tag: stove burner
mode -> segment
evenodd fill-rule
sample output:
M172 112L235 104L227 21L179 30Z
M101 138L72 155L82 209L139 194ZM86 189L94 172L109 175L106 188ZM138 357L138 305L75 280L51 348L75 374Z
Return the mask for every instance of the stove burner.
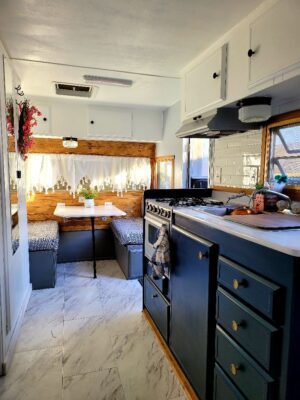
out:
M178 199L171 199L169 203L170 206L179 207L185 207L204 206L214 206L223 205L223 202L220 201L210 200L202 198L180 198Z

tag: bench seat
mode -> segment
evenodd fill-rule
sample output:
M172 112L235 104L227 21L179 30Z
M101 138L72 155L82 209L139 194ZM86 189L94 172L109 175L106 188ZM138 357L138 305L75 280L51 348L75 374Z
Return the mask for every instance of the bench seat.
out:
M38 289L51 288L55 287L56 279L57 253L59 242L59 229L57 221L44 221L40 222L28 223L29 263L30 261L30 279L33 289Z
M114 235L114 239L116 258L123 272L127 279L135 279L143 277L143 265L142 261L143 251L143 222L142 218L133 218L131 219L114 219L111 224L111 228Z

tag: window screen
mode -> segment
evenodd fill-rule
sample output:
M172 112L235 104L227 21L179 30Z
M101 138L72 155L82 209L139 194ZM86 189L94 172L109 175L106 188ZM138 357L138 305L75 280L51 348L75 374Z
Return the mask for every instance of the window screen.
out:
M269 174L269 179L272 180L277 174L284 174L288 176L288 185L300 185L300 123L291 125L288 125L273 129L271 132L270 155Z

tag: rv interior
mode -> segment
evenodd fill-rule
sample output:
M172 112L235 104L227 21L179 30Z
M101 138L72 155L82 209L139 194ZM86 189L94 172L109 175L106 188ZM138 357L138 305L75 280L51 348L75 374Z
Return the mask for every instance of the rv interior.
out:
M0 400L297 400L300 392L300 54L300 0L109 0L62 1L54 0L0 0Z

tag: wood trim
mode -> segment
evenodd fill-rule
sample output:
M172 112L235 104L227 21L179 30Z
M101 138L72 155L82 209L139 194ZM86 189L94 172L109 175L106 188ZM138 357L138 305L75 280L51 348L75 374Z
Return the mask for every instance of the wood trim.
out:
M150 315L145 308L143 311L144 316L148 322L158 340L159 343L166 357L182 386L186 396L190 400L201 400L197 395L183 372L177 361L171 352L152 319Z
M114 156L137 157L155 158L156 144L154 143L116 141L94 140L78 140L78 147L74 149L63 148L62 139L52 138L34 138L34 144L29 153L56 154L74 154L93 155ZM9 152L15 152L13 138L9 136Z
M294 111L276 116L271 118L265 128L264 127L265 133L265 143L264 154L262 153L263 158L264 156L264 163L261 163L261 169L262 183L268 180L268 165L270 157L271 134L271 130L275 128L281 127L287 125L298 123L300 123L300 110L296 110L298 111ZM300 198L300 185L291 185L282 191L287 194L295 200L299 200Z
M265 126L262 131L262 136L261 151L261 155L260 174L259 183L262 184L264 183L265 179L266 163L268 163L268 157L266 156L267 152L267 149L269 149L269 133L267 128Z
M171 184L171 189L174 189L175 181L175 155L168 155L166 156L156 156L154 162L155 160L154 172L154 176L153 185L155 189L158 189L158 185L157 166L158 162L169 161L173 162L172 163L172 167Z

